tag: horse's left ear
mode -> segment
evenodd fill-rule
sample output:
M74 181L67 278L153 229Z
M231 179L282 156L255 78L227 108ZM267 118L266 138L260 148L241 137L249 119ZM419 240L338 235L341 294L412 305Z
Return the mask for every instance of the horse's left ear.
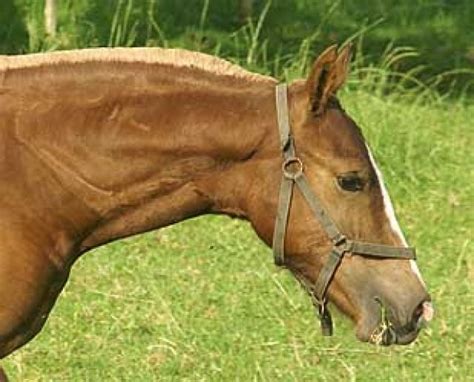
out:
M309 104L310 111L316 115L321 115L325 111L327 104L329 98L337 93L338 89L344 84L349 70L349 64L351 56L351 45L345 45L338 54L336 44L327 49L316 59L306 83L306 87L308 92L310 105Z

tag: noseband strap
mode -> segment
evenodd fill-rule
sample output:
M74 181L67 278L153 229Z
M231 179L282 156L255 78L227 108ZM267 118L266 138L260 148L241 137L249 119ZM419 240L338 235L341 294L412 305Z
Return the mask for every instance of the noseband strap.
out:
M345 255L358 255L368 257L384 259L388 258L405 259L415 259L415 249L406 247L400 247L349 240L339 229L323 207L320 200L313 191L305 174L303 162L296 154L293 136L291 135L286 84L279 84L276 88L276 106L280 141L283 159L282 174L273 239L273 249L275 264L281 266L285 266L285 239L292 200L293 188L295 184L332 243L332 248L314 284L309 286L306 281L301 280L311 297L313 302L319 313L323 335L332 335L332 320L328 310L326 293L330 283Z

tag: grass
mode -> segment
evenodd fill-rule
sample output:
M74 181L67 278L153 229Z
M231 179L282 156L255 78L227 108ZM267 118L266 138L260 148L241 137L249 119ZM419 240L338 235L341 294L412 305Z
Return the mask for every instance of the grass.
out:
M247 223L222 217L207 216L105 246L86 255L74 266L71 278L40 336L2 362L13 381L310 381L342 380L355 381L470 381L474 367L474 310L472 241L474 224L472 125L474 106L470 98L434 91L437 73L432 73L432 82L421 79L418 66L405 67L405 61L426 59L422 49L385 45L375 61L366 53L368 36L391 32L387 25L372 29L378 18L371 18L363 29L337 28L341 41L355 36L358 53L352 77L341 96L345 109L360 124L378 159L408 238L418 248L419 264L435 303L436 318L415 343L406 347L380 348L356 342L350 322L336 313L336 332L333 338L322 338L310 301L290 275L275 268L270 250L261 244ZM17 51L105 45L177 45L219 54L253 69L291 79L303 74L335 18L355 9L349 4L328 6L324 23L302 36L297 31L309 22L302 9L295 23L281 24L287 36L296 35L291 49L276 46L269 33L285 34L274 24L285 15L277 14L283 3L256 2L262 12L241 27L233 25L231 34L212 17L215 12L230 12L224 8L217 11L213 1L191 2L188 9L175 9L177 2L157 1L142 2L130 0L96 2L63 0L60 12L63 28L54 42L41 37L40 1L19 0L28 30L26 48L17 43ZM438 11L430 6L431 15L438 14L435 25L447 25L451 15L440 4ZM396 22L413 31L412 13L402 7L392 12L405 15ZM195 16L194 27L182 27ZM378 12L390 2L377 2ZM178 10L182 13L183 25L177 21ZM465 13L471 12L467 1Z

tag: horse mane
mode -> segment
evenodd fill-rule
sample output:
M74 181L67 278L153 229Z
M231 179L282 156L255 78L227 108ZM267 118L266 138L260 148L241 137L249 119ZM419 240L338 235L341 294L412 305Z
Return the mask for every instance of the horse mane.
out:
M194 52L180 49L146 48L94 48L88 49L42 53L13 56L0 56L0 73L18 69L37 68L67 64L77 64L93 62L99 63L103 62L118 63L140 63L162 65L199 70L221 76L257 82L276 82L272 77L250 72L226 60L198 52Z

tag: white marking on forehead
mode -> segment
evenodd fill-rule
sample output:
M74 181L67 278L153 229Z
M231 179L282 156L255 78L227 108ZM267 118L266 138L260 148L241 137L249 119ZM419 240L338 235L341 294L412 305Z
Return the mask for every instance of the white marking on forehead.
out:
M374 169L381 189L385 213L389 221L391 229L394 233L399 239L403 246L408 247L408 244L401 229L400 225L396 217L393 205L387 189L384 182L382 174L377 165L370 149L367 144L366 146L369 156L369 158ZM425 285L418 267L415 260L410 260L410 267L413 272L418 278L423 286Z

